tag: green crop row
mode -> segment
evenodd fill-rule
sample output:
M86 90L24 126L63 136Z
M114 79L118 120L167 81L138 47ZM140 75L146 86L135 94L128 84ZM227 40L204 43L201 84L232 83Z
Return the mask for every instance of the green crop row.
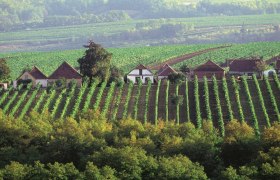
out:
M218 112L218 122L222 137L223 136L225 135L225 129L224 125L223 114L221 106L221 104L219 96L219 90L217 80L215 76L213 76L213 87L215 99L217 112Z
M254 127L255 132L258 137L260 134L260 132L258 122L257 116L255 110L254 103L253 103L250 91L248 84L247 79L246 77L242 77L243 87L244 85L246 95L250 109L251 113L251 115Z

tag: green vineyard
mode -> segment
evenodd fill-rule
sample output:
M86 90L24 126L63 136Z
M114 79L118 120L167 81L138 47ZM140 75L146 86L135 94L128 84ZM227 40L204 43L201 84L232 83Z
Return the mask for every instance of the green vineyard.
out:
M254 76L253 81L245 78L239 81L233 79L218 81L214 78L209 81L205 80L199 82L197 78L193 81L184 82L179 85L172 84L167 81L161 81L156 86L150 83L146 84L133 85L132 83L119 85L112 83L107 87L105 82L99 85L95 82L89 87L85 83L80 89L75 86L65 89L55 89L25 88L20 86L16 89L11 88L6 91L1 90L0 105L3 113L9 115L22 119L32 111L39 113L48 113L54 119L64 118L68 117L77 118L89 109L97 110L110 120L114 120L123 119L129 117L139 120L144 123L148 123L157 124L160 120L165 121L176 121L177 124L190 121L200 128L203 120L208 120L213 122L214 126L218 128L223 136L225 132L224 127L227 122L233 119L241 121L245 121L255 129L255 133L258 135L264 127L269 127L275 121L280 121L280 115L279 111L280 105L280 95L279 78L275 76L274 79L257 80ZM174 103L173 96L179 96L183 98L182 104Z
M115 65L126 73L130 72L133 68L139 64L150 66L164 62L172 58L193 53L211 48L225 46L221 44L203 44L201 45L173 45L165 46L143 47L117 48L109 48L108 51L113 54L112 59L112 64ZM12 79L16 79L21 74L23 69L28 67L30 68L35 65L41 69L46 75L50 75L62 62L66 61L74 67L78 67L77 59L83 56L84 48L79 50L60 51L48 52L34 52L10 53L0 54L0 58L6 58L11 71L11 75ZM200 55L185 59L173 66L178 69L181 65L186 64L191 68L204 63L210 59L217 63L223 63L228 59L240 58L244 57L259 56L264 58L264 60L268 60L273 57L278 56L280 51L280 42L257 42L259 43L237 44L233 44L229 46L204 53Z

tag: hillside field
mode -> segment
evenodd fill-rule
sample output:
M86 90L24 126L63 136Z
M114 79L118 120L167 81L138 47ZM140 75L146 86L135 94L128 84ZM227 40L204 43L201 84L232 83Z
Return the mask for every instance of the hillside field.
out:
M233 119L244 120L253 127L261 129L266 126L270 126L275 121L280 121L280 116L279 112L280 104L280 81L275 76L273 80L245 80L234 82L232 79L227 81L199 81L185 82L178 86L169 83L165 81L156 85L139 85L125 84L118 87L113 83L107 88L105 82L98 86L95 82L90 88L86 85L79 89L74 86L70 88L47 91L44 89L34 89L30 88L19 90L14 90L11 88L8 92L1 91L0 106L4 113L23 119L27 113L32 110L39 113L49 112L53 119L64 118L70 116L75 118L84 113L89 109L99 110L105 116L111 120L123 119L129 116L144 122L149 122L156 125L159 119L169 121L175 120L179 123L191 121L199 127L201 119L208 119L212 120L214 125L222 131L224 124ZM175 94L183 96L183 102L181 106L172 103L172 96ZM251 107L253 102L253 112ZM211 111L211 115L207 114Z
M202 50L211 48L225 46L222 44L207 44L205 45L179 45L142 47L120 48L110 48L107 50L113 54L112 64L115 65L127 73L137 65L140 63L149 66L167 61L168 59ZM85 49L81 49L77 50L60 51L46 52L33 52L11 53L4 53L0 54L0 58L6 58L11 71L11 75L12 79L16 79L26 67L38 66L46 75L50 75L63 61L66 61L75 67L78 67L77 59L83 56ZM211 51L184 61L173 66L178 69L182 64L186 64L192 67L194 67L205 62L210 59L217 63L225 62L226 59L255 56L262 56L265 60L269 60L271 58L280 54L280 42L257 42L259 43L237 44L232 44L228 47L217 50Z

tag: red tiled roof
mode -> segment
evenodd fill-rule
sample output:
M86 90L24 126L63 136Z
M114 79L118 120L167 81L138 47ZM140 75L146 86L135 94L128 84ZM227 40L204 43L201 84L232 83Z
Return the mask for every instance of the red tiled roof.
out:
M141 70L145 69L149 69L142 64L140 64L134 69L143 69Z
M167 68L168 64L164 64L158 71L157 73L159 74L163 73L161 72L163 71Z
M277 61L276 62L276 69L280 69L280 60L279 60Z
M53 73L53 74L49 76L49 79L58 79L62 78L69 79L81 79L82 77L71 65L66 62L63 62Z
M225 70L215 63L210 60L206 62L207 63L201 65L194 69L194 71L212 71L210 72L219 71L225 71Z
M47 76L41 71L40 70L38 67L34 66L33 68L29 73L30 75L36 79L47 79Z
M257 70L257 62L261 62L261 60L234 60L230 62L229 67L229 71L242 72L253 72Z
M167 64L165 64L158 72L158 76L167 76L173 73L177 73L174 69Z

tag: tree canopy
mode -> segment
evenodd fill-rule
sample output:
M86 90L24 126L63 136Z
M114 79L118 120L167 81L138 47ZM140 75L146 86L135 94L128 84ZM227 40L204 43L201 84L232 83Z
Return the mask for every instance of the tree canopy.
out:
M88 49L85 51L85 55L81 58L77 60L80 66L80 71L83 76L83 77L87 77L92 81L93 77L101 81L106 81L109 79L110 75L111 62L112 54L106 51L101 45L97 44L90 40L89 45L84 46Z
M8 81L10 78L10 70L5 59L0 59L0 81Z

